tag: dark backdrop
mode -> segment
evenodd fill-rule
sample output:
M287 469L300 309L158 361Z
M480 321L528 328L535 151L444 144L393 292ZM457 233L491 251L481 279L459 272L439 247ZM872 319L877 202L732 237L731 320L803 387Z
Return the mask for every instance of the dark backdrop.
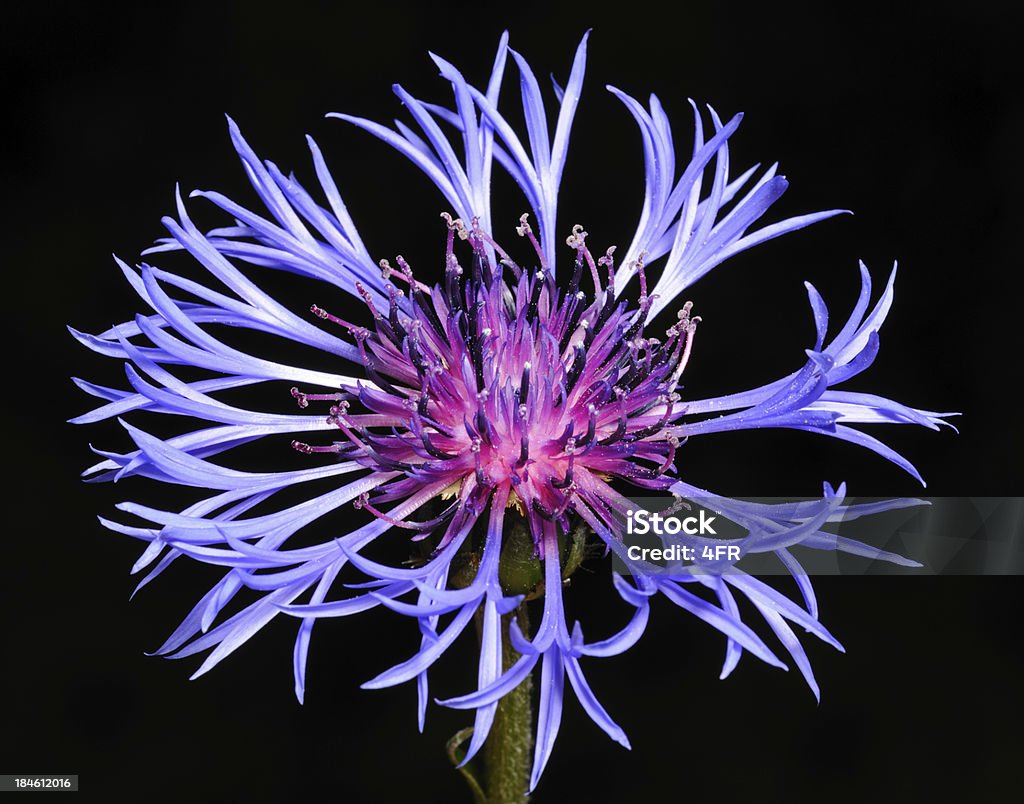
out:
M687 382L699 396L750 387L794 368L813 335L802 280L811 279L830 302L835 323L856 298L856 258L865 258L879 286L897 257L902 269L879 360L857 385L923 408L963 411L960 434L889 430L881 434L918 464L936 495L1020 495L1019 361L1021 103L1014 27L989 4L844 4L843 10L811 6L686 4L664 14L645 4L621 4L608 12L522 1L493 12L472 4L223 3L134 6L41 3L5 11L2 38L4 193L5 488L2 772L75 772L98 801L145 784L155 800L312 798L328 801L461 801L466 795L442 753L446 737L468 722L463 714L432 709L425 736L416 734L413 687L367 693L358 684L408 654L414 637L377 613L320 625L313 642L305 707L291 693L291 628L276 622L210 675L192 684L186 678L198 663L147 658L210 582L203 568L181 566L128 603L136 545L101 529L94 516L146 489L79 484L75 476L89 461L88 445L125 446L116 426L82 429L63 423L90 404L66 379L71 374L116 382L120 369L72 343L63 323L98 332L139 308L108 254L132 259L161 232L159 216L173 212L173 186L218 188L251 203L221 115L232 114L260 153L311 178L302 134L316 134L374 255L408 254L427 266L440 250L439 201L419 175L372 138L322 114L338 109L386 121L401 111L389 87L399 80L417 95L449 100L426 51L439 52L481 82L503 26L540 74L566 75L579 34L593 25L588 74L567 170L562 225L585 222L594 242L626 245L641 199L640 141L632 120L602 86L610 82L639 97L656 90L675 122L680 153L690 147L687 96L747 116L733 142L733 165L778 159L793 184L771 217L838 206L857 212L755 250L701 281L691 293L704 319ZM847 646L847 656L806 640L824 694L818 706L795 671L783 675L746 658L729 681L717 681L724 640L668 605L657 607L648 636L628 656L590 664L591 682L634 742L631 754L614 745L571 702L537 801L802 800L989 800L1019 784L1021 673L1019 578L821 578L822 618ZM899 470L850 446L799 433L773 432L713 437L686 446L679 461L690 481L731 494L816 494L822 480L848 481L854 494L917 494L921 490ZM438 694L468 690L476 673L468 641L435 673ZM617 628L604 565L576 583L597 618ZM200 223L222 221L193 203ZM517 92L511 64L503 98Z

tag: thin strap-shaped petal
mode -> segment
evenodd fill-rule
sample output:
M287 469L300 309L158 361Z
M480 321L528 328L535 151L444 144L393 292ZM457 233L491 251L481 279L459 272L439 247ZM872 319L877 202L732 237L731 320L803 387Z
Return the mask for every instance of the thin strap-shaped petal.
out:
M590 688L576 658L572 656L565 656L565 670L579 701L593 721L613 740L627 749L632 748L624 731L610 716L597 699Z
M783 644L792 657L815 697L820 703L820 691L812 670L809 659L795 634L780 614L770 607L755 603L760 612Z
M658 589L674 603L700 618L734 640L763 661L776 667L785 668L785 666L753 631L740 621L735 620L722 610L672 582L661 582Z
M565 671L562 654L559 647L553 645L543 656L540 678L540 698L534 758L531 772L530 791L534 790L547 763L555 743L561 720Z

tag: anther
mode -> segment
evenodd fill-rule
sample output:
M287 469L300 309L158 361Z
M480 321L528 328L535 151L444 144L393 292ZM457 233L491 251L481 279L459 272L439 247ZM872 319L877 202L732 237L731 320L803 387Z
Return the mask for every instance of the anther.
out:
M633 264L633 269L639 274L640 284L640 296L639 303L642 308L646 307L648 300L648 289L644 262L648 252L642 250Z
M542 270L536 271L535 280L531 293L527 314L527 320L532 321L537 317L539 300L543 284L546 278L546 273Z
M677 447L679 446L680 440L673 435L669 435L666 440L669 446L669 450L665 459L658 469L658 474L661 475L665 473L673 466Z
M588 423L587 430L580 443L581 447L591 443L594 437L596 430L596 406L593 404L588 404L587 408L588 414Z
M588 234L580 224L577 224L572 227L572 233L566 240L566 245L574 249L580 249L584 248L586 237L587 239Z
M387 290L389 298L389 311L388 320L397 343L399 343L407 336L407 332L398 319L399 299L402 297L403 293L392 285L388 285Z
M617 248L617 247L613 245L608 247L604 256L600 257L597 261L598 265L608 266L610 268L614 268L614 260L613 255Z
M665 410L661 418L655 423L649 426L633 432L630 437L635 440L646 438L662 430L671 418L674 412L674 402L678 400L678 395L660 395L656 401L656 405L665 405Z
M622 439L626 433L628 420L625 403L625 393L620 387L616 386L613 390L619 400L620 411L618 424L615 431L607 437L598 442L601 446L609 445Z
M575 350L575 354L572 364L566 374L566 387L568 391L572 390L582 373L586 363L586 347L581 343L576 345Z
M294 450L307 455L317 453L332 453L336 454L341 452L342 447L338 444L333 444L325 446L313 446L293 439L291 446Z
M573 474L575 458L575 440L570 438L565 451L569 457L568 463L565 476L563 480L552 480L551 485L555 488L563 489L574 485Z
M669 382L669 387L674 388L687 364L692 350L694 336L697 325L700 321L700 317L696 317L689 319L688 315L691 304L688 301L680 315L680 327L685 323L683 329L685 333L685 344L677 365Z
M399 266L401 273L411 286L415 280L414 279L412 268L402 255L396 255L396 261Z
M529 443L527 435L523 434L521 438L520 448L520 454L514 468L518 469L525 465L529 459Z
M475 474L478 485L483 486L490 485L490 480L484 472L482 465L482 460L480 452L481 440L478 438L474 438L470 449L474 455L475 463Z
M585 243L588 234L580 224L573 225L572 233L566 240L566 244L577 251L576 272L570 285L570 293L575 293L579 285L579 274L584 260L589 267L597 293L602 289L597 268L593 257Z
M326 394L307 394L301 391L296 387L291 387L290 392L300 408L306 409L310 401L328 401L337 402L344 399L344 395L340 393Z
M545 257L540 245L536 238L528 221L528 213L524 213L520 218L520 224L516 229L517 234L521 237L527 237L533 246L538 258L541 268L546 270L547 266Z
M356 328L354 325L329 313L324 309L313 303L310 308L311 313L319 318L330 321L351 331Z
M356 281L355 286L356 291L363 299L375 320L381 320L383 317L376 308L373 302L371 293L363 286L361 282Z
M515 263L501 246L486 232L480 226L478 217L474 216L471 220L474 236L494 249L499 258L499 263L510 268L517 280L522 275L522 269Z
M481 434L482 440L490 446L494 445L493 439L491 433L491 424L486 415L482 406L478 408L475 417L475 424L478 431Z

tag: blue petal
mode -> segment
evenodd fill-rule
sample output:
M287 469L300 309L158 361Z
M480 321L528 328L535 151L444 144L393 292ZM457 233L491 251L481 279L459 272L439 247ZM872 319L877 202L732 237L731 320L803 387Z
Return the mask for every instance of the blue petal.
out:
M540 698L534 758L529 789L531 793L536 787L550 756L559 729L562 713L564 678L563 657L559 648L555 646L544 653L540 679Z

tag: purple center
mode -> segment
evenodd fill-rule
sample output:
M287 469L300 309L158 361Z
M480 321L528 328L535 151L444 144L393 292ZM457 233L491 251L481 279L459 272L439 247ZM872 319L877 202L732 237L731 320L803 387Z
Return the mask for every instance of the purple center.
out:
M645 337L644 324L654 297L648 295L642 260L635 265L642 281L639 308L630 309L614 295L612 248L596 262L585 244L587 234L577 225L566 242L577 254L567 290L558 289L524 214L516 231L534 244L540 268L524 271L475 221L470 229L448 215L445 282L432 291L415 279L408 263L398 256L398 270L381 261L385 277L403 280L409 295L389 284L389 309L383 314L360 287L374 321L373 330L355 326L314 306L313 313L347 328L356 339L371 385L344 389L342 394L310 395L291 390L303 408L311 401L333 401L329 419L345 436L331 446L314 447L296 441L292 446L303 452L335 452L378 471L402 474L388 487L381 487L380 500L397 499L415 488L446 482L457 501L441 518L414 527L431 531L464 505L479 515L496 489L527 517L537 545L541 543L541 520L566 522L577 494L599 511L608 499L608 480L617 477L646 488L667 488L679 438L672 423L684 413L675 389L689 356L697 323L687 302L663 340ZM465 270L454 253L456 235L472 248L470 269ZM588 271L594 289L591 297L580 287ZM367 413L351 413L351 399L358 399ZM388 518L362 497L359 502L380 517ZM601 266L607 270L607 283L601 284Z

